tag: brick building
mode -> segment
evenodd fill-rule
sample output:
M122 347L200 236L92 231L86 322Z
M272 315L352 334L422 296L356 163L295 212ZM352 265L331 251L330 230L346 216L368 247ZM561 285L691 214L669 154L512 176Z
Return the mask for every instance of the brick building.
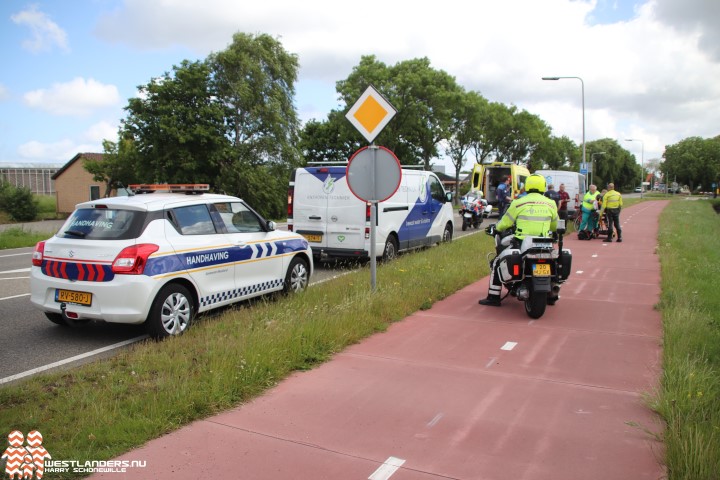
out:
M78 203L100 198L106 185L102 182L93 181L93 176L83 168L85 160L103 160L103 154L97 153L79 153L55 173L52 177L55 183L55 187L57 202L57 213L72 213Z

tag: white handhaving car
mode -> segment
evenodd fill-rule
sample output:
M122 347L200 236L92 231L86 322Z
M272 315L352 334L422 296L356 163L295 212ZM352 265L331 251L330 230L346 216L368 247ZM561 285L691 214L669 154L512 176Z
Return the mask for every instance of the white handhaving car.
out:
M90 320L132 324L146 323L149 334L156 338L179 334L189 327L198 313L275 291L298 291L306 289L313 271L312 251L306 239L293 232L275 230L274 222L265 220L239 198L225 195L166 193L159 192L103 199L81 203L55 236L37 245L33 254L31 274L31 302L45 313L49 320L58 324L70 324Z

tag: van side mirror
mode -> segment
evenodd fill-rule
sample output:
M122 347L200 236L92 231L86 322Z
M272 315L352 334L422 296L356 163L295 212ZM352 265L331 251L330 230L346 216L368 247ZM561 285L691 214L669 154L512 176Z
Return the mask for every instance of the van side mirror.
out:
M452 202L453 196L453 192L446 192L446 197L445 195L446 202Z

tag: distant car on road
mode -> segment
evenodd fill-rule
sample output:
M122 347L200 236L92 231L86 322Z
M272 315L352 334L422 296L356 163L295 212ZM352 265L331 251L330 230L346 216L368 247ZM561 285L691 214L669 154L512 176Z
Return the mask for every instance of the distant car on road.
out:
M636 187L634 191L636 193L640 193L642 192L642 188L640 187Z

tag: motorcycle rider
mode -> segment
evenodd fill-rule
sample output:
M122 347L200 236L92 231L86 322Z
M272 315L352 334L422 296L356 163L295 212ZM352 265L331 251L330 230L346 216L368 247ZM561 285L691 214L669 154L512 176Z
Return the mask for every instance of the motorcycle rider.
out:
M496 232L502 232L515 226L514 236L509 235L502 240L503 250L514 243L517 247L526 236L540 236L547 237L556 231L558 216L556 202L544 196L546 189L546 179L540 175L534 174L527 177L525 184L527 195L512 202L506 212L497 225L486 228L487 232L494 227ZM486 298L479 300L479 305L500 306L502 285L499 276L499 260L502 256L499 251L492 263L488 294Z

